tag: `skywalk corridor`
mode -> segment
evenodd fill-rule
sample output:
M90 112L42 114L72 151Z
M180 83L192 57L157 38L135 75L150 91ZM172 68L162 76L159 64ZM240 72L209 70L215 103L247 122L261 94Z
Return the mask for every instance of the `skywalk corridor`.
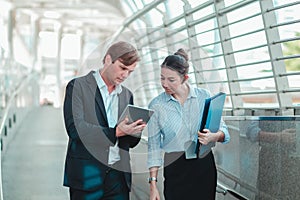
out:
M227 93L222 116L228 127L231 139L229 143L216 145L213 149L217 171L217 200L257 199L262 200L300 199L300 31L300 0L127 0L69 0L63 1L51 0L0 0L0 176L0 200L70 200L68 188L63 186L63 173L68 139L64 126L62 107L66 84L74 78L102 68L106 49L113 43L119 41L128 41L138 49L140 61L133 73L123 84L133 92L135 105L145 107L164 90L161 84L161 65L167 56L182 48L188 53L189 59L188 84L192 87L207 89L212 95L222 92ZM132 177L132 189L130 200L149 200L149 190L147 162L148 144L148 132L144 130L141 142L131 151ZM158 179L161 194L163 183L161 172Z

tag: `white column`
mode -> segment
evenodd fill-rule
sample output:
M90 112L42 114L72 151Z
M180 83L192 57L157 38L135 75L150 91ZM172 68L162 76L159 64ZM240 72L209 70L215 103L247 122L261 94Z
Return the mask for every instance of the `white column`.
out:
M280 92L289 89L289 84L286 76L281 76L281 74L285 74L286 72L285 64L283 60L275 60L278 58L283 56L282 48L280 43L274 44L272 43L280 40L279 32L277 27L273 27L271 26L277 24L277 19L274 11L267 11L274 7L272 0L265 0L260 2L260 4L263 15L262 14L264 24L267 41L272 68L274 75L275 86L276 88L279 107L281 110L281 115L293 115L293 109L287 109L292 106L292 96L288 93Z
M40 23L40 19L39 17L35 15L31 15L31 21L32 35L32 59L32 68L30 69L35 70L36 68L38 57L38 47L39 41Z
M57 27L56 31L57 33L57 48L56 65L56 86L55 95L56 97L53 104L54 107L60 107L62 103L62 95L61 73L61 57L62 33L62 24L58 24Z
M227 17L224 13L224 15L217 15L217 21L219 29L220 37L221 43L224 56L224 60L226 68L227 79L230 92L230 96L232 103L233 114L236 115L243 115L243 110L242 110L238 108L243 108L243 103L241 97L242 96L236 96L232 93L240 93L241 89L239 84L240 83L232 81L238 79L238 74L236 68L231 68L231 66L235 66L236 62L233 54L227 54L228 52L232 52L233 50L232 44L231 40L226 40L226 38L230 38L230 31L228 26L226 26L228 23ZM220 10L225 7L224 1L216 1L215 4L215 9L217 13Z

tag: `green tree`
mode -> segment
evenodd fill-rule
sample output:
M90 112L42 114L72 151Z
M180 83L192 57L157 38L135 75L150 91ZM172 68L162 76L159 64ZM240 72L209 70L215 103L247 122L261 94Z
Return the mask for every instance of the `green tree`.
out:
M283 43L284 47L285 47L283 51L284 56L298 55L299 57L300 53L300 41L299 39L294 41ZM300 71L300 58L295 58L291 59L285 60L286 70L289 71ZM299 37L300 35L300 33L296 33L296 36Z

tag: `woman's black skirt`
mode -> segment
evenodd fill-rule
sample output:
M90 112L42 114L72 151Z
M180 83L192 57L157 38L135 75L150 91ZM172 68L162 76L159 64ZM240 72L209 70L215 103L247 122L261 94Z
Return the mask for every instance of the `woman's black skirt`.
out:
M166 153L164 158L165 162L164 173L164 192L165 200L215 200L217 181L217 173L213 153L211 152L205 157L201 159L194 159L186 160L183 152L177 153Z

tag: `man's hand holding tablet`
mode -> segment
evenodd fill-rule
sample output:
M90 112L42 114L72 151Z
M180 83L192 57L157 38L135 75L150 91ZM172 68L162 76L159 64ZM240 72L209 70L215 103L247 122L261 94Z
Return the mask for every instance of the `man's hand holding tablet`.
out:
M127 135L127 133L131 132L130 136L131 135L140 137L141 133L146 126L147 122L149 121L151 117L154 112L153 110L136 106L132 105L129 104L125 109L121 115L118 121L117 131L116 132L116 136L119 137Z

